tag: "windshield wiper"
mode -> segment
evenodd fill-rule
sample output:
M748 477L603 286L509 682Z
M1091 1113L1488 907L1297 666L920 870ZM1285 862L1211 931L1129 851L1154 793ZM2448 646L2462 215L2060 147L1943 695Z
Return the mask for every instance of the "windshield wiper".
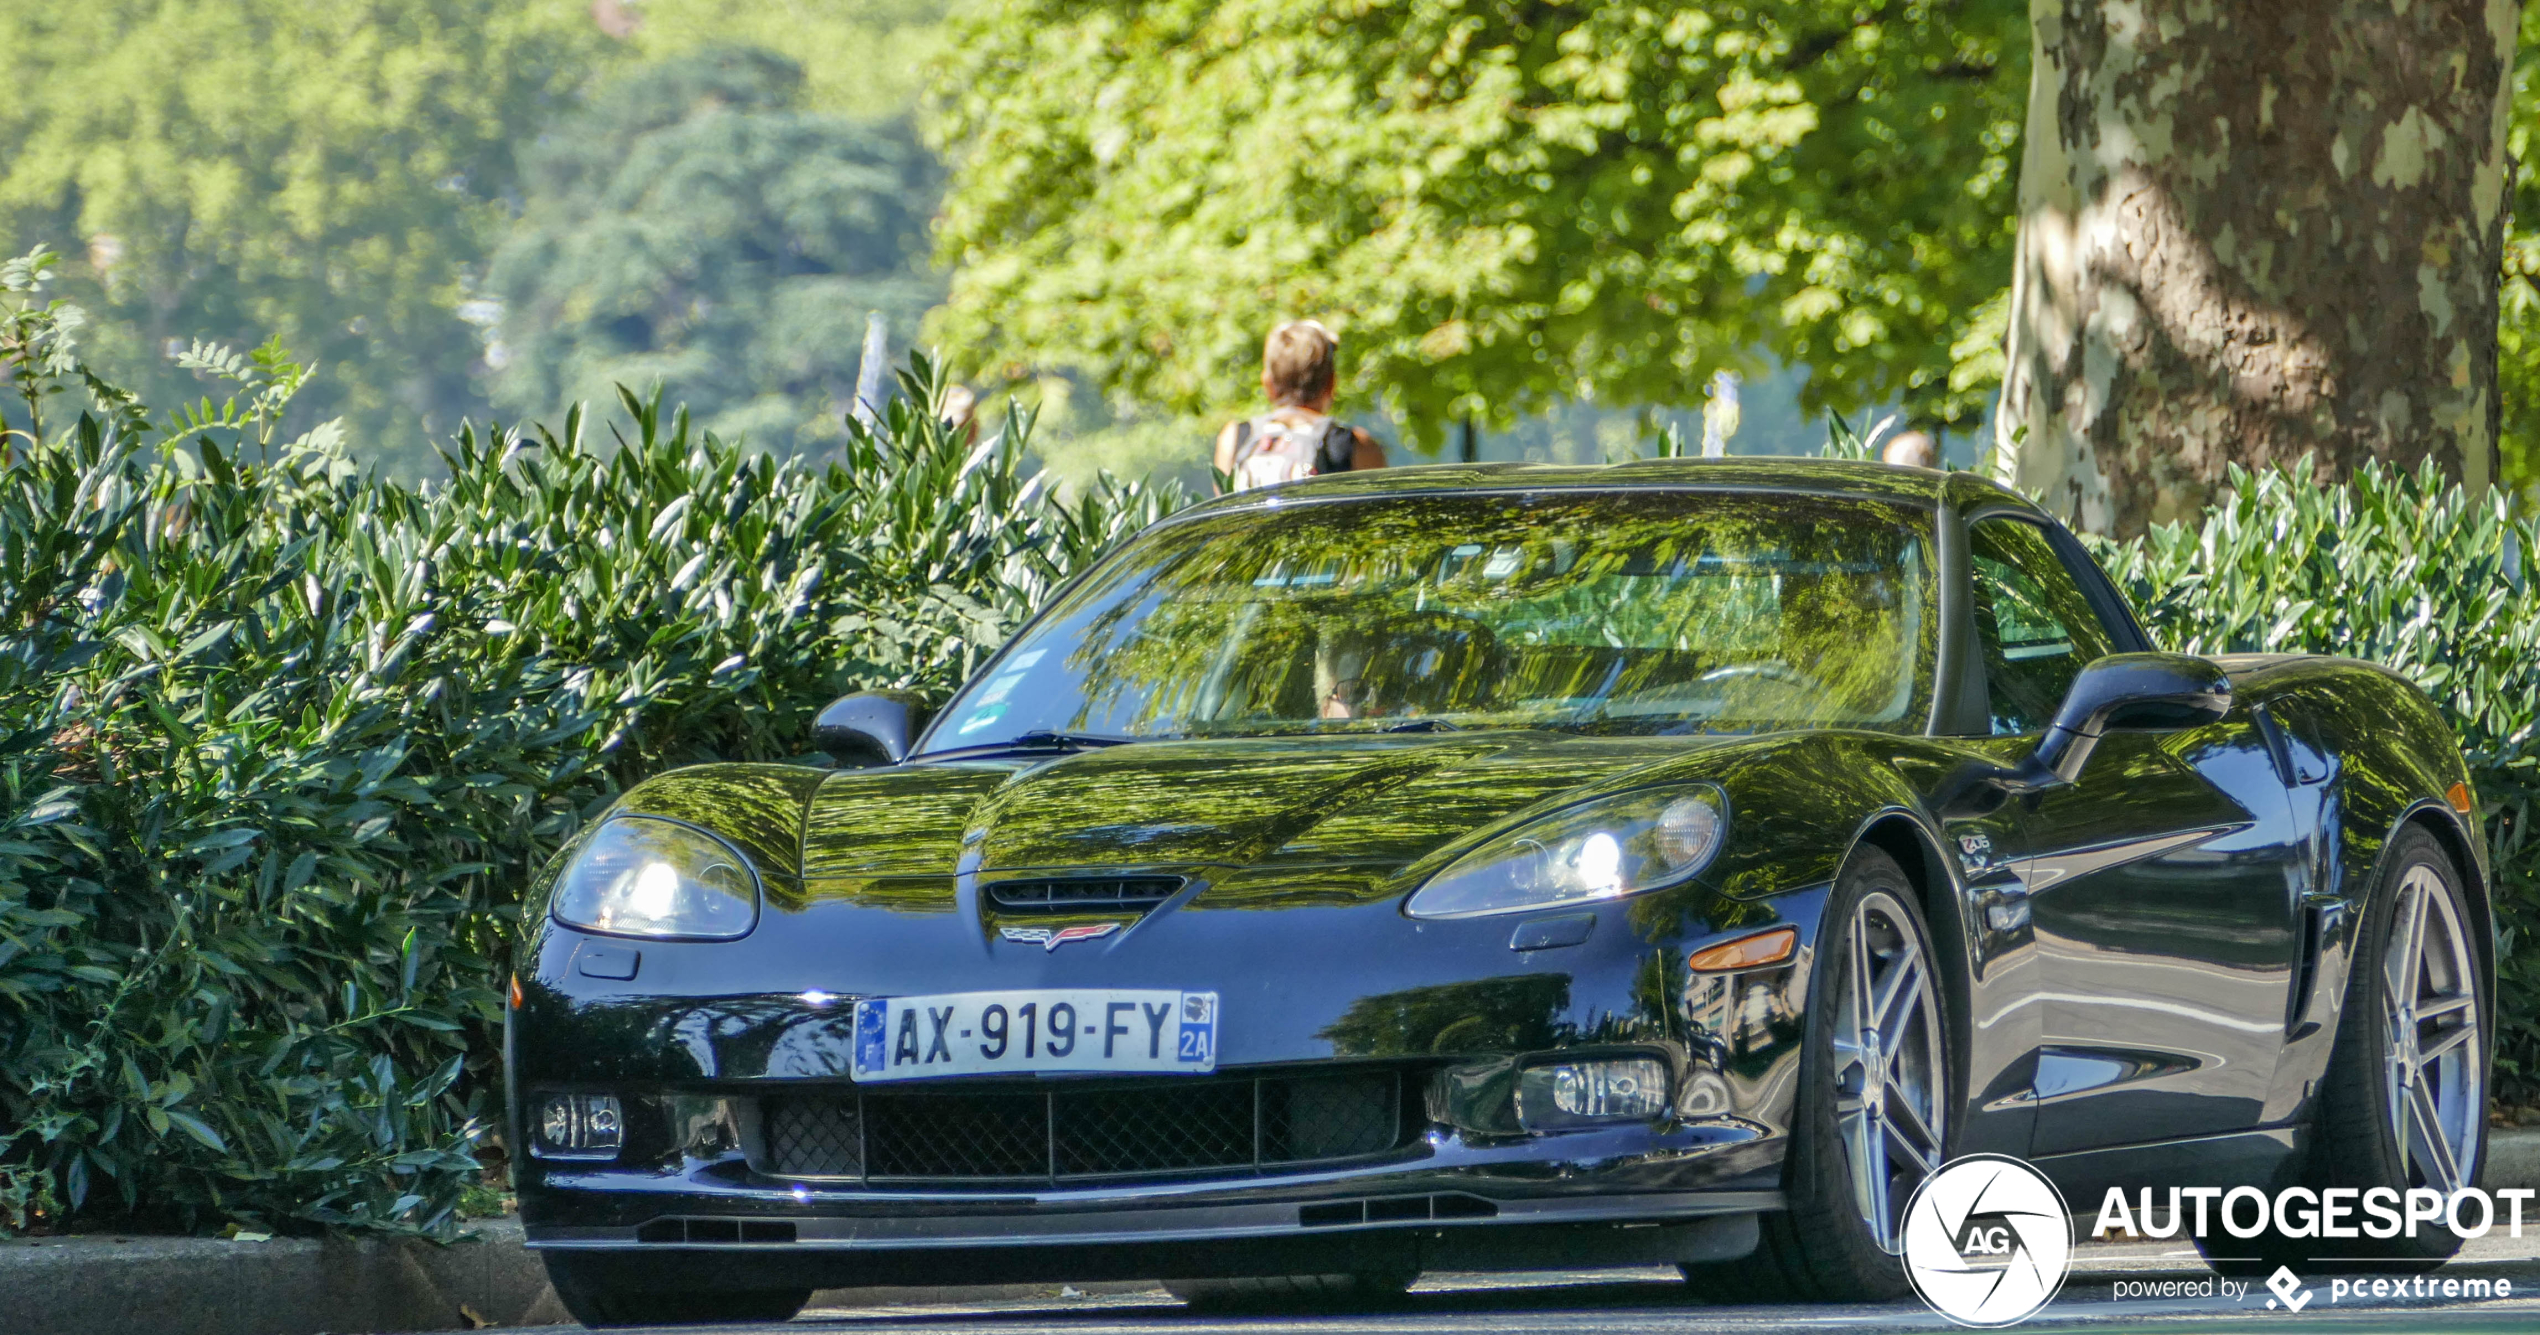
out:
M1044 751L1061 756L1079 751L1094 751L1105 746L1122 746L1130 741L1152 741L1134 736L1102 736L1098 733L1056 733L1035 728L1005 741L979 741L969 746L943 746L908 757L914 761L949 761L977 756L1007 756L1015 751Z
M1398 723L1384 727L1381 731L1387 733L1435 732L1452 732L1461 730L1454 724L1442 718L1421 718Z
M1091 734L1085 734L1045 730L1033 730L1022 733L1002 745L1008 749L1036 749L1081 750L1120 745L1134 739Z
M1021 752L1046 752L1063 754L1124 744L1142 739L1033 729L1009 740L933 749L911 756L912 760L935 760L969 758Z

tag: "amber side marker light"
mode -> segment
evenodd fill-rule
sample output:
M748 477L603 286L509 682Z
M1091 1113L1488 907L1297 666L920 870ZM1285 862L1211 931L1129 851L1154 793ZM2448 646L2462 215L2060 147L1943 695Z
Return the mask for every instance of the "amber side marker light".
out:
M2472 811L2474 805L2470 791L2465 783L2457 782L2447 790L2445 795L2449 804L2459 813L2468 814Z
M524 999L523 992L518 976L515 972L510 978L509 995L510 1004L513 1009L518 1009L522 1007Z
M1794 928L1784 927L1706 948L1689 955L1688 966L1696 972L1720 972L1746 969L1781 963L1789 959L1795 949L1796 933Z

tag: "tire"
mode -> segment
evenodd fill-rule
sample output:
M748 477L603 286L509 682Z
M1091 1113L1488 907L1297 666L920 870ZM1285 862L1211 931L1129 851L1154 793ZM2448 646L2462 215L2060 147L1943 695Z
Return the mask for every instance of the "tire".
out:
M1385 1304L1398 1300L1418 1277L1416 1270L1281 1276L1164 1280L1166 1291L1196 1310L1217 1311L1314 1308Z
M2334 1047L2316 1098L2303 1184L2312 1188L2454 1188L2474 1185L2485 1158L2490 998L2478 960L2460 874L2440 839L2412 824L2393 838L2357 939ZM2411 1237L2330 1239L2288 1237L2272 1230L2248 1240L2225 1234L2197 1240L2210 1265L2226 1274L2269 1274L2277 1267L2419 1273L2437 1267L2459 1250L2460 1239L2440 1223ZM2428 1122L2440 1129L2440 1149L2417 1133Z
M629 1274L645 1274L655 1281L677 1282L680 1268L660 1266L660 1258L643 1258L656 1264L637 1269L618 1256L579 1256L549 1252L543 1256L549 1279L562 1305L582 1326L597 1329L638 1326L672 1326L729 1323L774 1323L790 1321L808 1302L812 1289L756 1290L718 1290L708 1287L659 1287L627 1284Z
M1850 857L1825 912L1809 990L1804 1057L1784 1166L1786 1210L1763 1217L1759 1250L1743 1260L1680 1267L1698 1295L1720 1302L1882 1302L1908 1297L1911 1291L1901 1260L1903 1210L1917 1184L1946 1161L1955 1084L1933 938L1909 880L1889 854L1863 846ZM1863 973L1874 998L1894 984L1910 991L1888 993L1885 1021L1869 1023L1853 1007ZM1876 1064L1858 1060L1864 1034L1877 1033L1884 1055ZM1878 1169L1855 1174L1856 1153L1877 1146ZM1883 1211L1883 1228L1870 1222Z

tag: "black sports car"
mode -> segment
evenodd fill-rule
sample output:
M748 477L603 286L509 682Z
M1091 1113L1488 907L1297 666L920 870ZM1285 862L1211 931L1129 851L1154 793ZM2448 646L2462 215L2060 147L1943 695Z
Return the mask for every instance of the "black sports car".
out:
M1384 1292L1428 1268L1670 1262L1724 1293L1867 1298L1902 1293L1898 1218L1914 1185L1949 1156L1987 1150L2034 1160L2086 1211L2111 1184L2468 1185L2482 1157L2491 957L2486 861L2456 741L2417 688L2360 661L2159 654L2077 540L2026 500L1973 476L1826 461L1663 461L1612 467L1452 466L1342 475L1220 499L1161 522L1078 579L930 720L905 697L850 696L822 714L813 739L840 767L712 765L665 774L628 791L536 884L506 1049L521 1211L567 1305L589 1323L790 1315L815 1286L1152 1277L1194 1298ZM2404 1266L2438 1260L2440 1232L2324 1244ZM2271 1235L2231 1243L2270 1262L2321 1244Z

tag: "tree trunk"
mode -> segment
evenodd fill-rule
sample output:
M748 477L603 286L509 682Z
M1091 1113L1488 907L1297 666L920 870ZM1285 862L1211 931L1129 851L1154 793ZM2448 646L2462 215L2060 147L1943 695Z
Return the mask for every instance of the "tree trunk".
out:
M2372 458L2412 467L2431 455L2449 475L2480 488L2497 473L2496 319L2508 165L2505 143L2519 0L2031 0L2034 58L2005 382L1996 424L2002 474L2083 528L2121 535L2200 512L2233 464L2279 466L2316 453L2324 476L2341 477Z

